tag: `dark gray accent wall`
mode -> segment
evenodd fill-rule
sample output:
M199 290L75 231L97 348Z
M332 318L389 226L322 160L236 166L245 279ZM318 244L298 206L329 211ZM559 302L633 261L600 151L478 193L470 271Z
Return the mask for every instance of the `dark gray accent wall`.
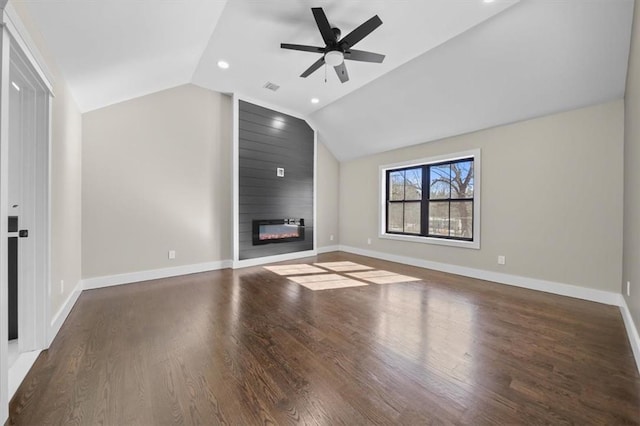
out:
M239 107L239 260L310 250L313 250L313 236L315 219L313 215L314 163L314 132L305 121L285 114L245 102L240 100ZM254 246L252 242L252 220L281 218L305 218L305 237L304 241L265 244ZM285 177L276 177L277 168L285 168Z

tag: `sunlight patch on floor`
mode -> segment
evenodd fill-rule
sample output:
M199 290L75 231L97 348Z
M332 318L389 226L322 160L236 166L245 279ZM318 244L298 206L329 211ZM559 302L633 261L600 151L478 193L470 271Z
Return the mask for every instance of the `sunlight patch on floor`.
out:
M309 274L324 273L327 271L311 265L305 264L293 264L291 265L283 265L265 266L264 268L279 275L286 275L284 276L294 275Z
M421 279L382 270L376 270L371 267L353 262L347 261L341 261L339 262L331 262L315 263L314 265L306 264L300 264L265 266L264 268L281 276L286 276L289 280L314 291L321 290L353 287L369 285L367 282L377 284L387 284L419 281ZM337 273L328 273L332 271Z
M319 266L323 268L338 272L348 271L369 270L374 269L368 266L359 264L354 262L346 261L341 261L339 262L332 262L316 263L313 265Z
M347 278L337 274L324 273L326 274L305 275L299 276L289 277L289 280L293 281L299 284L313 282L329 281L342 279Z
M289 277L289 280L293 281L302 286L314 291L332 289L365 286L369 284L363 282L348 278L335 274L325 274L321 275L306 276L294 277Z
M288 277L290 280L298 284L315 291L317 290L321 290L362 286L369 285L366 283L351 279L338 274L321 274L319 275L312 275Z
M418 281L421 279L382 270L376 270L374 271L358 272L346 274L352 277L368 281L377 284L386 284L407 282Z

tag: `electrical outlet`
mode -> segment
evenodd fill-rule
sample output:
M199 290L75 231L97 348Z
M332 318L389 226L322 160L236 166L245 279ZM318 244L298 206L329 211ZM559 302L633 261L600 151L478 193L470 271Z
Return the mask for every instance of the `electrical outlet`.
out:
M498 258L498 264L503 265L505 265L506 261L506 257L502 255L499 255Z
M367 244L370 245L371 245L372 241L372 239L370 238L367 239Z
M172 260L176 258L176 251L174 250L169 250L168 255L168 259Z
M330 235L330 241L333 241L334 239L334 235Z
M60 294L63 294L64 292L64 280L60 280Z
M630 295L630 281L627 281L626 286L626 292L628 298Z

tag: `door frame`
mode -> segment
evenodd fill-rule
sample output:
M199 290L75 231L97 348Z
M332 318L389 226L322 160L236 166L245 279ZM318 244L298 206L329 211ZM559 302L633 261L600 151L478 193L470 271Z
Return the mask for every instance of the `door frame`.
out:
M47 348L49 344L51 282L50 281L51 202L51 109L53 92L50 74L38 51L12 5L4 0L0 0L1 19L0 24L0 267L0 423L4 423L8 417L9 389L9 370L7 361L8 339L8 326L7 281L8 267L7 263L8 229L7 225L8 209L8 157L9 135L8 127L9 119L10 76L12 52L15 61L16 53L26 64L44 90L42 101L45 109L38 112L38 151L36 155L37 180L36 191L36 198L44 201L39 206L41 214L37 215L35 224L43 236L37 244L37 255L41 262L38 269L36 283L33 288L27 290L27 299L34 304L24 303L19 307L27 310L23 313L33 319L32 341L24 349L42 350Z
M29 229L29 238L19 240L18 328L19 332L18 345L21 353L45 348L47 336L46 320L48 313L47 299L38 295L47 291L49 280L49 201L48 197L49 177L49 114L49 93L31 66L12 40L10 56L10 77L12 85L16 84L22 96L20 124L21 128L22 159L20 177L23 183L21 192L23 197L20 213L20 229ZM16 108L10 103L9 108Z

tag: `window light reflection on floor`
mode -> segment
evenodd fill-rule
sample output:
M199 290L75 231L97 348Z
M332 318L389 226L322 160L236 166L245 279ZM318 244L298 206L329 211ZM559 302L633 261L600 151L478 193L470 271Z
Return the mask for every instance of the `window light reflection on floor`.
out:
M377 284L387 284L418 281L421 279L382 270L376 270L371 267L348 261L341 261L339 262L329 262L315 263L314 265L304 264L280 265L266 266L263 268L282 276L286 276L289 280L314 291L321 290L362 286L368 285L367 282ZM362 271L360 272L347 272L349 271ZM338 274L341 272L345 273L345 275Z

